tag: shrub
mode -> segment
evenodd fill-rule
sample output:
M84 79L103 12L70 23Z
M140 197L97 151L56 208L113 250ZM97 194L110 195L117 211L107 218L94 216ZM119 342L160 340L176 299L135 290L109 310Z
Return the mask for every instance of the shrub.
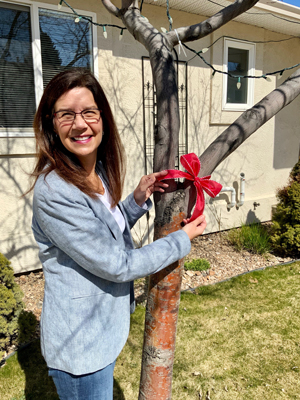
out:
M184 264L184 268L187 270L200 271L204 271L210 268L210 264L208 260L204 259L195 259L187 263L186 261Z
M29 340L36 327L37 322L36 318L32 312L23 311L24 303L22 302L23 294L18 284L15 282L13 269L10 262L0 253L0 351L6 349L8 345L23 343Z
M234 229L228 232L227 238L234 247L239 251L243 250L247 250L252 253L257 254L263 255L270 251L270 237L266 229L260 224L248 224L250 225L243 224L240 228Z
M283 254L295 255L296 256L300 254L300 159L291 171L288 185L278 190L277 195L279 202L273 215L272 221L273 223L271 233L271 241L275 250Z
M19 286L15 283L13 270L9 261L0 253L0 349L4 349L11 344L15 344L18 333L18 319L24 305L22 301L23 294Z

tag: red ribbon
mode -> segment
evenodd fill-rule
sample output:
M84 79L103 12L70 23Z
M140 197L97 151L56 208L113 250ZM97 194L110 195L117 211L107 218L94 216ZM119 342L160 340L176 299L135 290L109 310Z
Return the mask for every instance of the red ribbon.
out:
M190 219L190 222L194 220L203 213L205 202L203 190L212 197L216 197L216 195L222 190L222 185L212 180L210 180L211 176L206 176L201 178L197 176L200 172L201 164L199 159L195 153L190 153L180 157L180 162L187 172L183 172L178 170L169 170L167 175L159 179L160 180L172 179L177 178L184 178L193 181L197 191L197 196L196 203L193 214Z

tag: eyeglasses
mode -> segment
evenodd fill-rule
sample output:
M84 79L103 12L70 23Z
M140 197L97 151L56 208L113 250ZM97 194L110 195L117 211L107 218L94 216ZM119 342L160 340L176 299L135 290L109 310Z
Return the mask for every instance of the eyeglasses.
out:
M68 110L60 110L53 114L58 120L60 123L69 124L73 124L75 120L76 116L80 114L83 119L88 123L98 123L100 119L101 115L100 114L100 110L96 109L91 109L87 110L83 110L82 112L78 113Z

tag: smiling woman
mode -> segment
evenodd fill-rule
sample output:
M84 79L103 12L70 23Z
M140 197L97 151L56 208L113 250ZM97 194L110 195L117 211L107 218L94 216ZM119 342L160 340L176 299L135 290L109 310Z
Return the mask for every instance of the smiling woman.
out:
M99 83L91 73L78 68L60 73L48 83L33 121L37 145L37 163L32 175L35 179L34 188L32 229L40 250L39 255L43 268L45 280L45 291L41 321L41 341L42 351L61 400L96 400L113 400L113 372L116 359L127 339L130 320L130 312L134 310L133 280L155 273L188 254L191 247L190 240L203 233L206 223L203 215L180 230L139 249L135 249L130 232L136 221L150 209L152 203L149 198L154 191L164 192L169 185L160 181L168 171L158 172L142 177L134 192L121 202L124 173L124 162L123 147L106 97Z
M103 126L101 117L91 91L85 87L76 87L63 94L56 102L54 106L54 117L53 122L55 131L58 135L64 147L76 156L88 174L88 179L92 179L95 169L97 158L97 152L102 140Z

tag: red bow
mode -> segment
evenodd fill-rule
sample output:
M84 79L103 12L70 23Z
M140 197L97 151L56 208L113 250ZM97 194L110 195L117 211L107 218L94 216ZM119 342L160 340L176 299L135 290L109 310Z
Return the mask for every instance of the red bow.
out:
M190 222L194 220L203 213L205 202L204 197L203 190L212 197L216 197L216 195L222 190L222 185L210 179L211 176L206 176L201 178L197 176L200 172L201 164L199 159L195 153L190 153L180 157L180 161L182 165L188 172L184 172L177 170L168 170L168 174L162 178L158 179L161 180L179 178L185 178L189 180L193 181L197 191L197 196L195 208L193 213L190 219Z

